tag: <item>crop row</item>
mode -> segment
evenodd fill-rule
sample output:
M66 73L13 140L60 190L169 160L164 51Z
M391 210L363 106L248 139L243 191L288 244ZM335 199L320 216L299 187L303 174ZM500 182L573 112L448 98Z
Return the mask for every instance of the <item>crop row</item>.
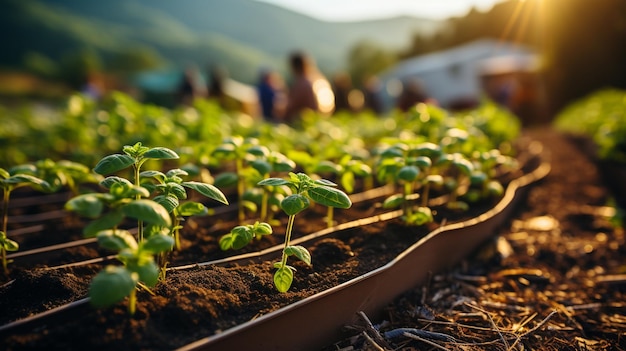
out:
M488 102L474 110L451 114L434 106L420 104L408 113L395 113L388 116L361 115L336 115L329 119L310 112L295 126L269 124L238 113L227 113L209 101L199 101L194 108L171 110L141 104L122 94L114 94L101 105L77 95L71 98L66 109L47 112L46 117L24 114L20 118L7 119L8 131L2 138L8 144L2 157L4 162L15 162L30 157L30 152L45 150L49 158L0 169L0 181L4 191L3 221L0 250L4 267L7 272L6 252L19 249L18 243L10 239L6 226L11 192L18 187L29 186L39 191L52 192L68 187L75 195L66 203L66 208L92 220L82 231L88 237L97 237L101 247L115 251L122 266L108 266L93 279L89 294L96 305L106 306L130 296L129 311L133 313L137 286L148 289L166 278L167 252L177 248L178 236L184 217L209 213L203 202L189 201L186 188L226 205L228 201L221 189L234 187L240 225L219 240L223 250L241 248L254 239L271 234L279 211L289 216L282 259L275 264L274 282L279 291L289 290L295 270L286 263L290 255L310 265L310 255L304 247L288 244L295 216L314 202L328 207L326 219L329 227L333 224L333 208L348 208L352 205L346 193L379 185L391 185L395 191L383 203L384 208L402 208L405 224L422 225L433 221L428 199L432 192L448 195L447 208L465 212L472 202L502 195L501 174L517 168L512 143L519 132L519 124L514 116ZM137 221L137 236L121 227L128 219ZM9 142L20 133L34 142L29 146ZM84 186L89 183L100 184L98 192Z

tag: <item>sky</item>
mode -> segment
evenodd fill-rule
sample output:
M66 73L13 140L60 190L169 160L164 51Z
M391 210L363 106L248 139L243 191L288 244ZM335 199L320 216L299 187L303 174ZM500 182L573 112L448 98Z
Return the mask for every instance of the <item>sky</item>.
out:
M473 7L482 11L490 9L494 4L504 0L257 0L277 5L300 12L315 18L328 21L348 21L363 20L408 15L438 19L443 19L455 16L463 16Z

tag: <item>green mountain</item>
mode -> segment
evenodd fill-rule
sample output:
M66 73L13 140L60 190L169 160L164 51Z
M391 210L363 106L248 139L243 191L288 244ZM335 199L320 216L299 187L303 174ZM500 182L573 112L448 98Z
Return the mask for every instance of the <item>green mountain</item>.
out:
M434 31L440 23L436 21L408 17L362 22L324 22L274 5L252 0L119 0L97 1L73 0L4 0L4 9L0 14L0 28L12 40L5 40L0 55L0 66L20 67L28 53L35 52L58 62L70 52L85 48L95 50L105 61L131 50L142 48L154 52L171 64L179 67L194 62L201 70L217 64L226 68L231 77L247 82L254 80L259 67L264 66L284 70L287 54L294 49L303 49L311 53L324 71L331 72L344 68L346 56L351 47L361 40L370 40L390 49L399 49L409 44L411 37L417 32Z

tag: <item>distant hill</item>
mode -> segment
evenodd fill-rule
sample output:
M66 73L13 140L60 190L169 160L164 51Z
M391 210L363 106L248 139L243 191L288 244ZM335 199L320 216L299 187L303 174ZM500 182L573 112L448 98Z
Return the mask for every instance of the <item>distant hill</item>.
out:
M92 48L106 58L131 48L144 47L155 50L172 65L180 66L192 62L204 70L211 64L222 64L233 78L249 82L255 77L259 67L268 66L283 70L288 52L294 49L304 49L312 54L322 69L330 73L343 68L348 50L360 40L370 40L392 49L399 49L408 44L414 32L433 32L440 25L438 21L407 17L359 22L325 22L267 3L250 0L122 0L93 1L76 0L4 0L3 10L0 14L0 30L13 40L3 40L3 47L0 51L0 66L19 67L28 52L38 52L54 60L59 60L70 51L85 47Z

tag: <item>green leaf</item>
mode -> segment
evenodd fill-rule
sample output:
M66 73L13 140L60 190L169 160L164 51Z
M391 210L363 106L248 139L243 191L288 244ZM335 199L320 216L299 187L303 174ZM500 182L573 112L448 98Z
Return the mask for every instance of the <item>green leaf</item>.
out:
M253 227L253 232L257 235L268 235L272 234L273 231L271 225L267 223L263 222L256 222Z
M173 182L168 182L166 185L167 192L171 195L175 196L177 199L182 200L187 198L187 196L186 189L183 187L184 183L183 185Z
M172 213L179 205L179 201L177 197L170 195L158 195L153 198L153 202L154 201L164 207L168 213Z
M293 271L289 267L285 266L279 268L275 273L273 278L275 286L279 292L283 293L288 291L293 281Z
M311 256L309 252L306 248L302 246L297 245L295 246L289 246L284 249L284 253L288 256L294 256L308 265L311 265Z
M174 244L174 238L168 235L161 234L157 234L151 236L142 243L140 245L140 251L147 251L153 254L155 254L171 250Z
M255 169L258 173L262 175L266 175L270 173L272 169L272 167L270 163L264 160L257 159L250 162L250 166Z
M147 261L144 260L143 264L133 266L131 270L137 273L139 277L139 280L149 287L153 287L157 284L159 276L159 268L154 261L151 259Z
M128 180L124 178L116 176L110 176L103 179L99 184L107 189L110 189L113 185L114 184L124 184L130 186L133 184Z
M124 217L123 213L120 211L112 211L99 218L94 220L87 225L83 229L83 233L84 237L89 238L94 237L100 232L105 230L114 228L123 221Z
M355 179L355 174L352 172L346 172L341 175L341 184L346 191L347 193L351 193L354 191Z
M420 226L434 221L430 208L426 207L420 207L408 218L407 219L407 223Z
M411 182L416 180L419 175L420 172L418 167L416 166L404 166L399 170L397 175L398 179L407 182Z
M223 236L219 241L220 248L224 251L230 249L238 250L244 247L254 238L254 234L251 229L251 226L245 225L243 226L238 226L232 229L231 232Z
M263 186L278 186L287 185L291 184L291 182L287 180L280 178L267 178L257 183L258 185Z
M104 205L100 199L96 194L83 194L70 199L66 203L64 207L66 210L75 212L84 217L91 218L96 218L100 216L104 208Z
M499 181L493 180L489 182L487 187L489 195L496 197L502 196L504 192L504 189L502 185Z
M380 155L383 158L387 158L404 157L404 151L396 147L390 147L382 152Z
M293 170L296 166L295 162L291 160L285 158L285 159L278 161L277 161L273 163L273 167L276 172L288 172Z
M166 174L167 177L169 178L176 177L185 176L189 175L188 171L181 169L170 169ZM192 166L194 165L190 165L188 166ZM196 170L197 172L197 168L196 166Z
M214 177L214 185L218 187L228 187L237 184L239 178L237 174L233 172L223 172Z
M19 165L9 168L9 173L10 175L23 174L33 175L37 174L37 168L35 165L31 164L21 164L23 165Z
M298 194L294 194L286 197L282 200L280 205L282 210L288 215L294 215L300 212L309 207L310 201L305 196Z
M340 166L330 161L324 160L317 164L316 166L313 170L313 172L317 173L326 174L334 174L339 173L340 169Z
M144 171L140 173L140 178L155 178L161 181L163 181L166 177L167 176L163 173L159 171L153 170L147 170L149 171Z
M326 179L318 179L314 181L314 184L324 186L330 187L334 187L338 185L334 183L333 182Z
M177 153L170 149L163 147L157 147L149 149L147 152L146 151L143 155L144 158L157 159L177 159L180 157Z
M464 174L468 176L471 174L474 169L474 167L472 163L468 160L462 157L458 157L453 161L453 165L457 168Z
M411 163L414 165L423 170L426 169L430 168L432 166L432 162L431 159L425 156L419 156L415 158L415 160Z
M226 144L222 144L215 148L211 154L211 156L218 158L225 159L234 159L236 156L236 146L232 144L228 144L224 143Z
M11 252L20 250L19 249L19 244L16 242L8 238L7 238L5 234L0 240L0 245L7 251L11 251Z
M180 204L176 210L179 215L185 217L196 215L204 215L208 214L207 208L201 203L196 202L192 201L190 201Z
M387 198L383 203L383 208L386 209L398 208L399 207L405 202L405 197L400 194L396 194Z
M310 198L314 201L318 203L326 206L346 209L351 207L352 204L350 199L347 194L340 190L334 188L323 186L311 187L307 192Z
M0 180L0 184L1 183L12 185L15 187L29 185L40 188L37 190L50 191L54 190L49 183L44 180L28 174L15 174L6 179Z
M417 145L415 148L419 155L428 156L431 160L439 157L442 153L440 146L433 143L428 142Z
M135 160L131 156L127 155L117 154L112 154L114 155L109 155L100 160L94 168L95 172L102 175L105 175L117 172L130 166L134 164Z
M98 233L97 238L99 245L104 248L115 251L120 251L124 249L129 249L133 251L137 249L138 245L135 239L132 234L126 230L121 230L105 230Z
M169 214L163 206L151 200L143 199L139 199L131 202L123 206L122 210L126 216L139 220L163 226L170 227L171 225L171 219Z
M247 153L260 157L264 157L268 155L269 155L270 152L268 148L264 146L258 145L254 145L247 149Z
M470 183L475 186L479 186L483 184L487 181L487 176L485 173L478 171L474 171L470 176Z
M114 304L122 300L129 295L136 286L137 282L132 273L124 267L112 266L108 266L93 278L89 288L89 294L91 303L96 307L106 307Z
M207 197L227 205L228 201L223 193L215 186L211 184L192 181L188 182L183 182L182 185L189 188L194 190Z
M440 175L429 175L426 177L426 181L431 184L438 185L443 185L444 183L444 178Z

